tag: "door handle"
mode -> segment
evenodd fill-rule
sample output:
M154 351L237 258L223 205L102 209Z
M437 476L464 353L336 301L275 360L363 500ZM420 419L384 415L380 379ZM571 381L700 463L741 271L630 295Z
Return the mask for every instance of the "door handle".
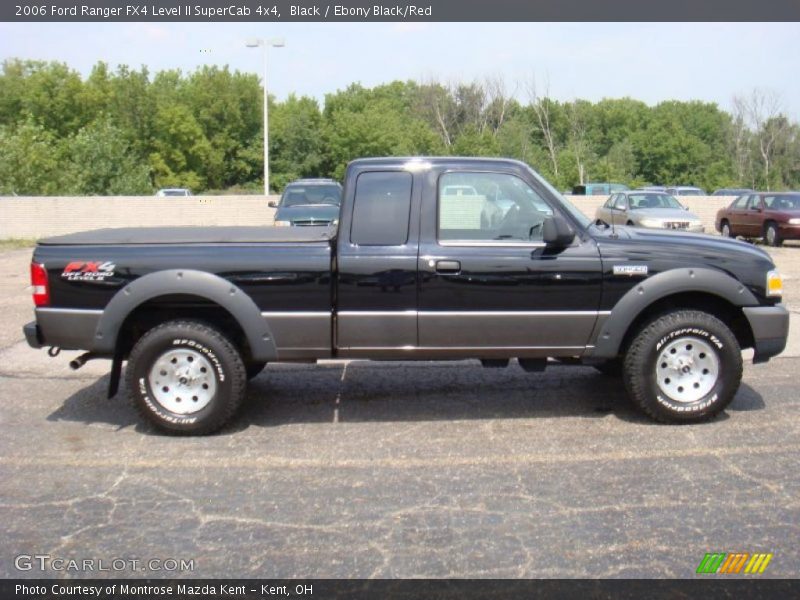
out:
M436 272L441 273L458 273L461 269L461 265L460 261L450 260L441 260L436 262L435 268Z

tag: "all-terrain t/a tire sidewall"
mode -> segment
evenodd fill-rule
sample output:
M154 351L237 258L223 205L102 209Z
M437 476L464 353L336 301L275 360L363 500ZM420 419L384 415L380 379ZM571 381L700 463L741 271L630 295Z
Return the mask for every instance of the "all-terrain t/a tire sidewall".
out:
M201 435L214 432L226 424L234 414L241 402L246 381L245 369L239 354L230 342L219 332L201 323L186 321L173 321L159 326L149 331L137 343L130 354L127 372L128 385L137 410L151 423L161 430L173 434ZM191 350L203 356L211 365L216 385L216 391L206 406L196 412L185 414L171 412L158 401L153 393L148 376L152 367L165 352L183 349Z
M710 314L697 311L681 311L662 316L643 329L635 338L625 357L624 370L625 385L632 399L648 415L661 422L682 423L707 420L722 411L732 400L740 384L742 373L741 350L735 337L725 324ZM719 373L714 386L702 397L692 402L680 402L669 397L660 389L657 381L656 366L662 349L672 341L681 338L701 340L713 349L719 362Z

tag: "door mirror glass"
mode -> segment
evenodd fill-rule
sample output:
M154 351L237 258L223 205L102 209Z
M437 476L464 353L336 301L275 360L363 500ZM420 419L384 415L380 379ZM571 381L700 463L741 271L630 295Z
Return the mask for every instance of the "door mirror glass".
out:
M555 247L565 247L569 245L574 241L575 235L575 231L565 218L559 215L555 215L545 219L542 229L543 240L548 246Z

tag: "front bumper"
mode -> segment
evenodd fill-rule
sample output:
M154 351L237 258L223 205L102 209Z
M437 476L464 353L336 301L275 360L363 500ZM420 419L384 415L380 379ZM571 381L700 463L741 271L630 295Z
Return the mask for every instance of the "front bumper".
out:
M754 340L754 352L753 363L759 363L766 362L771 358L781 353L785 348L787 342L789 326L789 313L781 303L775 306L761 307L744 307L742 310L750 325Z
M783 239L800 239L800 225L793 225L783 222L785 223L779 223L778 228L779 226L780 237Z

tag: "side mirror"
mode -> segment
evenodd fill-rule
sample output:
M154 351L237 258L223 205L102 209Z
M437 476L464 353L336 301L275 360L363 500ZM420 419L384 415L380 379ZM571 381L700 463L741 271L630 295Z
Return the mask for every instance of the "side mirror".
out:
M271 208L275 208L277 207L277 203L274 201L270 201L269 200L268 205Z
M542 230L543 240L548 246L555 247L565 247L571 244L574 240L575 236L575 232L571 225L561 215L555 215L544 220Z

